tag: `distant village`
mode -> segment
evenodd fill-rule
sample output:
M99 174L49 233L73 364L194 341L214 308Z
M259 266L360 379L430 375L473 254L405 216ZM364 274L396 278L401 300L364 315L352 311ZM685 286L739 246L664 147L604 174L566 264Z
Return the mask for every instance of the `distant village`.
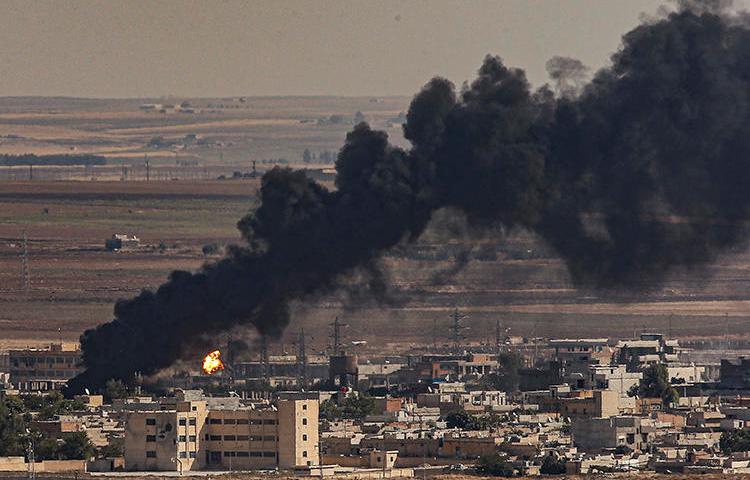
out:
M308 354L301 335L294 354L271 354L263 341L256 360L235 362L231 345L224 350L223 362L209 374L199 370L177 373L153 385L108 381L106 391L65 400L58 391L82 369L79 349L58 343L47 348L11 350L1 356L4 407L9 418L19 414L25 432L18 435L15 456L12 445L0 445L7 456L0 457L0 471L124 471L285 471L300 475L363 478L404 477L462 471L501 476L646 471L666 473L750 473L750 407L750 359L738 358L717 363L692 361L701 353L659 333L640 333L637 338L614 340L604 338L526 339L507 337L499 327L495 344L472 348L462 345L458 327L452 347L409 354L354 354L358 342L344 342L336 321L332 344L328 354Z

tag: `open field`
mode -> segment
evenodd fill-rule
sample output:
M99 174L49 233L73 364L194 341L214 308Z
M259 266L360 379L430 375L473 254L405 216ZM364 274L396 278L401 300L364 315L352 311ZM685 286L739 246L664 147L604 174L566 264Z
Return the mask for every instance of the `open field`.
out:
M73 173L68 169L56 172L58 179L81 177L122 175L122 167L128 167L131 179L143 176L143 166L147 157L156 171L168 167L170 176L180 178L214 178L219 174L231 173L233 169L249 169L254 161L285 159L290 162L300 162L305 148L316 154L325 151L335 151L340 147L358 112L375 127L387 131L393 143L403 144L399 115L408 107L409 97L370 97L308 97L195 99L177 98L106 100L61 98L0 98L0 154L32 154L87 153L106 156L117 168L115 172L102 168ZM25 178L26 169L0 169L0 180ZM37 175L53 176L55 172L38 171ZM146 105L159 107L148 110L142 109Z
M259 180L250 179L233 181L119 182L0 182L0 323L4 347L58 339L75 340L82 330L110 319L115 300L137 294L143 288L156 288L173 269L197 269L207 259L200 250L206 244L224 245L240 240L234 223L254 205ZM448 314L456 306L469 314L469 342L493 342L495 322L499 318L512 335L543 336L629 336L645 329L669 331L681 336L737 336L750 333L750 256L745 252L735 252L700 272L677 272L666 285L645 293L580 291L571 286L563 265L531 237L520 232L496 244L497 258L472 261L463 269L436 282L435 273L450 270L454 263L449 254L444 260L426 261L403 254L388 256L384 261L393 276L395 305L380 306L368 301L352 301L339 294L296 305L293 324L282 342L288 346L299 327L306 327L313 348L322 348L328 340L328 323L338 314L350 325L344 332L348 340L363 339L377 345L389 343L405 347L433 342L447 343ZM141 249L116 253L103 250L104 239L115 233L135 234L143 240ZM30 291L23 289L22 258L24 231L28 237ZM452 240L428 238L418 246L439 251L452 245Z
M358 111L377 128L386 129L394 143L404 144L399 123L409 98L315 98L266 98L102 100L50 98L0 98L0 153L94 153L106 156L109 165L89 167L0 167L0 326L3 332L0 348L58 339L75 340L83 330L110 319L114 301L162 284L172 269L197 269L206 260L201 247L240 241L235 223L254 206L260 179L215 180L218 176L249 172L255 159L259 173L286 159L289 164L322 168L322 164L302 165L301 155L305 148L316 154L338 150ZM643 285L643 292L590 291L573 288L564 266L549 249L524 232L513 232L505 238L489 236L471 247L462 246L460 240L434 231L414 246L387 255L382 261L391 273L393 303L382 305L341 293L297 303L292 325L280 343L288 346L300 327L311 333L310 346L321 349L328 341L329 322L338 314L350 325L344 332L348 340L367 340L371 345L396 344L403 346L448 342L448 315L456 306L469 314L468 342L493 342L496 319L515 336L594 336L627 337L644 330L658 330L686 337L741 337L750 331L750 254L742 247L704 268L674 272L665 285ZM104 240L114 233L136 234L143 246L135 251L114 253L103 250ZM25 289L22 268L23 234L28 236L30 289ZM467 247L475 259L464 266L458 259ZM165 111L140 109L145 103L160 103ZM150 159L150 181L146 181L145 158Z

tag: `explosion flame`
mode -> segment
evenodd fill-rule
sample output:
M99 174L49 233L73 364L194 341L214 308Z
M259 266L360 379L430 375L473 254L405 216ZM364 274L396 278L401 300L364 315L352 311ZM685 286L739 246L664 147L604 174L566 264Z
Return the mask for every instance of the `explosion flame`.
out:
M224 370L224 364L221 359L221 354L220 350L214 350L206 355L203 360L202 366L202 370L207 374L213 374L220 370Z

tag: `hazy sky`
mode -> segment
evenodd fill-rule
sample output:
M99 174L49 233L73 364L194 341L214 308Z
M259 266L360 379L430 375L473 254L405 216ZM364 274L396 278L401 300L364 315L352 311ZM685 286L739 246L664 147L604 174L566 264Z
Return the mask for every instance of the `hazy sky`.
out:
M553 55L575 56L591 67L603 66L619 43L620 35L637 24L641 13L653 14L663 1L657 0L333 1L124 1L3 0L0 17L0 95L57 95L91 97L140 97L172 94L188 96L273 95L365 95L412 94L432 76L439 74L459 83L472 76L486 53L499 54L509 64L525 68L533 84L546 82L544 63Z

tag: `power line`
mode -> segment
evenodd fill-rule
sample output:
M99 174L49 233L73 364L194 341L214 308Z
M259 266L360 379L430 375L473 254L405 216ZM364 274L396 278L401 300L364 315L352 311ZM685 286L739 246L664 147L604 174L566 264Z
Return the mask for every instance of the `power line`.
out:
M461 332L469 327L467 327L461 324L462 320L468 318L468 315L462 313L456 308L450 317L452 321L450 328L451 334L453 341L453 346L455 350L459 349L462 343L467 337Z
M304 329L301 329L299 335L297 343L297 373L298 377L297 381L299 390L305 390L307 387L308 379L306 350Z
M30 290L31 282L30 277L29 262L28 243L28 239L27 234L24 230L23 235L23 240L22 263L22 271L24 290L28 292Z
M334 322L328 325L333 326L333 331L330 337L333 341L332 350L333 355L341 355L343 352L342 344L341 327L349 326L347 324L341 323L337 315Z

